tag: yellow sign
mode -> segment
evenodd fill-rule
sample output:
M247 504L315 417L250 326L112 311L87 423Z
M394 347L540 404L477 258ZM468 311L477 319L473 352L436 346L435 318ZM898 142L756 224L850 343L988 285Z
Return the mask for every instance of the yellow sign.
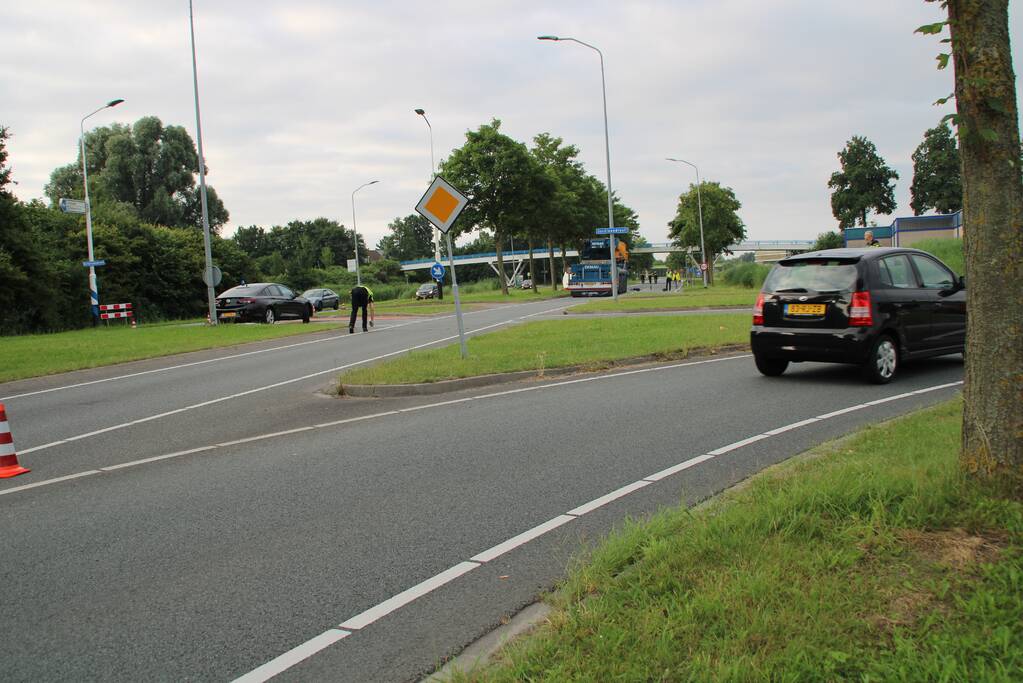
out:
M437 176L416 207L416 211L428 219L442 232L446 234L468 201L465 196L442 178Z

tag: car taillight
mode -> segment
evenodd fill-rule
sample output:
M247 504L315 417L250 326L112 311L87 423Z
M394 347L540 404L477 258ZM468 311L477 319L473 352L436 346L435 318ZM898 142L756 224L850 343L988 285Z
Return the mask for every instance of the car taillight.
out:
M763 292L759 292L753 310L753 325L763 325L764 323L763 309L764 303L764 296Z
M873 324L870 292L853 292L851 303L849 310L849 324L852 326L870 326Z

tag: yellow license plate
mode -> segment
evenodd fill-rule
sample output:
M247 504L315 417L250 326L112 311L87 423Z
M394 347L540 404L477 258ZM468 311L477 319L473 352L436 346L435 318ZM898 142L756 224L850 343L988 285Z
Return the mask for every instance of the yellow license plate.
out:
M787 313L790 315L824 315L825 311L825 304L787 304Z
M220 317L225 318L232 318L237 316L237 312L223 312L225 313L221 313Z

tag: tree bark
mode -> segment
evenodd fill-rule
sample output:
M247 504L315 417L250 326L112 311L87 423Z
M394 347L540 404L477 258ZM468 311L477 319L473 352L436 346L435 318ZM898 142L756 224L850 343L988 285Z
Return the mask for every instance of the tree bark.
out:
M499 273L499 279L503 295L507 296L509 293L507 279L504 266L502 244L502 236L500 231L495 226L495 234L496 256Z
M547 244L550 266L549 271L550 283L554 292L558 291L558 280L556 272L555 256L553 244L552 240L548 239Z
M964 201L963 216L968 318L963 423L960 462L966 473L1003 487L1018 499L1023 497L1023 179L1020 167L1020 144L1015 87L1008 31L1008 0L950 0L948 5L953 51Z

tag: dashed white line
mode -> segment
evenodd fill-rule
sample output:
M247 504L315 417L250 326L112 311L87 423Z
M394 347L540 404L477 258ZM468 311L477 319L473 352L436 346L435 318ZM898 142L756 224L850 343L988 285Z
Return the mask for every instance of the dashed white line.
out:
M586 514L635 491L651 484L652 482L644 480L639 480L588 502L569 511L566 514L578 517Z
M338 629L331 629L298 646L254 670L236 679L234 683L261 683L288 669L342 639L350 635L349 631Z
M577 518L577 516L570 514L561 515L517 535L470 558L474 562L484 563L489 562L504 554Z
M694 466L712 458L715 456L709 454L705 454L690 459L644 478L646 481L655 482Z

